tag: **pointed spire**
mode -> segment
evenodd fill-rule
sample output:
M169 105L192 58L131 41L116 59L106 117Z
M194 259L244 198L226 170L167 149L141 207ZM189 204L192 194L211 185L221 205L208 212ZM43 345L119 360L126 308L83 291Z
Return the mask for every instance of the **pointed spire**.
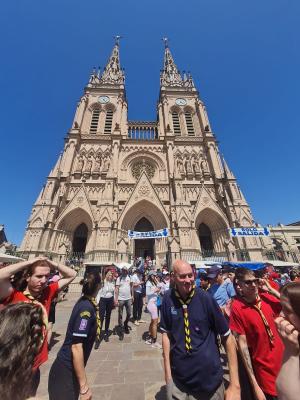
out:
M163 69L161 75L161 86L179 86L179 87L183 86L183 81L181 76L175 63L168 45L168 38L165 37L161 40L163 40L165 48L164 55L164 62Z
M169 47L169 41L167 37L162 38L165 48L164 53L164 62L163 69L161 72L160 82L161 86L171 87L194 88L194 83L192 78L190 74L186 75L185 73L183 79L176 65L170 50Z
M119 48L121 36L115 36L115 44L112 51L111 55L105 68L102 74L100 81L100 83L109 84L123 84L124 82L124 71L122 70L120 65Z

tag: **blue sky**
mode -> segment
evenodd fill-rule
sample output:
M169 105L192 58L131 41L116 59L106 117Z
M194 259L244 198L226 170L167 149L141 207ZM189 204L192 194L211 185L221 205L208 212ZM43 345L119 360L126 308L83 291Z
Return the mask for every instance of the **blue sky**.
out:
M169 36L172 53L179 68L191 72L199 90L201 99L205 102L212 127L220 143L220 148L234 173L252 209L255 220L263 224L289 223L300 219L299 207L300 187L299 151L300 147L299 131L300 121L299 103L300 83L299 77L300 65L299 43L300 35L300 4L298 0L254 0L250 1L232 0L195 0L189 1L167 0L117 0L113 2L92 0L12 0L2 3L0 15L0 53L1 167L0 223L4 223L8 240L20 244L32 206L63 146L63 140L71 125L76 106L93 66L104 66L111 51L114 35L119 34L123 36L121 44L121 61L126 73L126 85L130 119L155 120L159 86L159 72L162 66L163 52L162 36Z

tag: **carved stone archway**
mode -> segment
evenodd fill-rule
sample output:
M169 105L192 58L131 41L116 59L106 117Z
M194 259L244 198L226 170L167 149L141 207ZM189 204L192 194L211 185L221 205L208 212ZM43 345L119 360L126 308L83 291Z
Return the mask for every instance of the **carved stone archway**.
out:
M72 247L74 244L74 234L76 233L76 229L81 226L85 226L86 234L86 242L85 251L88 251L90 246L90 240L92 232L93 227L92 220L89 214L83 209L78 207L74 209L67 214L59 221L57 225L52 243L53 251L60 253L65 252L69 252L73 251Z
M216 211L209 208L205 208L198 214L195 220L195 227L197 231L197 235L199 242L199 248L201 249L201 240L199 236L201 229L204 233L204 227L208 228L206 230L206 237L208 234L209 231L211 235L212 245L210 251L219 252L225 252L224 241L229 238L228 229L229 227L227 221L218 213ZM202 249L203 250L207 249Z
M143 199L131 207L126 213L122 219L121 224L121 229L126 230L133 230L138 221L143 217L147 218L154 228L154 230L163 229L169 225L163 213L156 205L149 201L145 199Z
M120 222L120 227L123 233L126 234L128 230L134 230L140 220L144 218L153 226L153 230L157 230L169 227L169 224L165 217L164 213L156 205L149 201L144 199L138 202L131 207L125 214ZM155 254L157 259L163 259L167 250L167 243L166 239L155 239L155 246L153 250L153 254ZM132 240L129 244L132 254L134 254L134 243Z

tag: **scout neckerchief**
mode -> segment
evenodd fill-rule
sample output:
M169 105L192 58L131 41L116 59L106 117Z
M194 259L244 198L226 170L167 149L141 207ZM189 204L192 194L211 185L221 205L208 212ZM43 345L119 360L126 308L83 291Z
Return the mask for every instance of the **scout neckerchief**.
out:
M261 309L262 305L262 302L260 298L259 297L256 299L256 303L251 306L256 310L257 310L261 317L267 333L271 345L273 345L274 341L274 335L270 326L264 314Z
M192 349L191 341L189 324L188 311L188 305L191 301L194 295L195 291L195 286L193 286L191 291L188 296L186 300L183 300L180 295L176 288L175 289L175 294L177 298L182 306L183 310L184 321L185 339L185 345L187 353L190 353Z
M96 297L88 296L83 296L87 299L92 303L95 309L96 313L96 322L97 326L96 333L96 341L100 341L101 328L101 324L99 312L99 306L95 298Z
M41 307L43 312L43 322L46 329L47 331L48 327L48 314L45 307L41 301L40 302L42 296L41 296L38 298L33 297L30 292L26 289L27 290L23 291L23 295L29 299L31 303L35 304Z

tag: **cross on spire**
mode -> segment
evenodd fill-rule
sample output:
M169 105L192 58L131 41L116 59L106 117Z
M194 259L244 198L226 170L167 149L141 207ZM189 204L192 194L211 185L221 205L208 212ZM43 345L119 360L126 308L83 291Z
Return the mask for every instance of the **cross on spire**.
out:
M163 37L162 40L164 43L165 49L169 47L168 43L169 41L168 37Z
M122 36L118 35L114 36L115 41L115 45L119 47L120 43L120 39L122 39Z

